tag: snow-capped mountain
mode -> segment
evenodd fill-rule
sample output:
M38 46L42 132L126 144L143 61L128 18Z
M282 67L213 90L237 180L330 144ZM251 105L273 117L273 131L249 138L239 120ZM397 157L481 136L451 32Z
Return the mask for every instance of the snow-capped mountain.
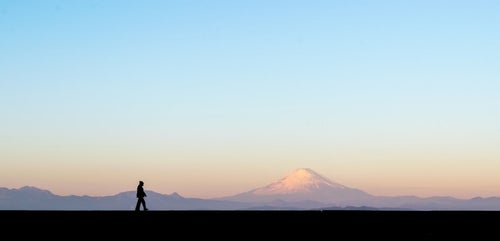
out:
M324 177L319 174L308 168L299 168L294 171L287 176L279 180L264 187L260 188L254 190L253 193L257 195L272 195L281 194L304 193L312 193L318 190L329 187L341 189L347 189L347 187L343 185L334 182Z
M306 201L313 201L328 204L342 205L347 203L351 205L356 204L364 204L375 197L361 190L345 186L335 182L323 176L308 168L300 168L293 171L286 176L268 185L232 196L220 198L223 200L228 200L244 202L272 202L277 200L281 200L289 202Z

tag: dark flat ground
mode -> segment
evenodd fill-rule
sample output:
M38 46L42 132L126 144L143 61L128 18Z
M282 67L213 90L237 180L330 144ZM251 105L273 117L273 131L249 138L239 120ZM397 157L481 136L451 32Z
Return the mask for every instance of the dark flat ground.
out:
M138 212L132 211L21 211L0 211L0 230L20 230L15 232L9 231L9 234L17 235L16 240L35 236L39 238L50 238L65 237L70 240L81 238L98 238L129 239L133 238L167 240L189 240L202 238L206 240L263 240L291 238L295 240L299 238L335 240L348 240L359 238L405 240L436 240L462 238L484 238L497 241L500 237L500 211L333 211L142 211Z

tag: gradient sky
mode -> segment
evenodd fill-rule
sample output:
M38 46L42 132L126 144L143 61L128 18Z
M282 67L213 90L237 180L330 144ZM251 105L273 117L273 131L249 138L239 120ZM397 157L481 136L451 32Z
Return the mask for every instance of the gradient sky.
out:
M140 1L110 0L52 1L0 0L0 187L17 188L27 185L49 190L58 195L110 195L135 189L139 180L144 180L146 189L168 194L176 192L186 197L217 197L239 193L271 183L298 168L307 167L339 183L378 195L452 196L460 198L500 196L500 1L421 0L415 1L295 1L289 0L215 1Z

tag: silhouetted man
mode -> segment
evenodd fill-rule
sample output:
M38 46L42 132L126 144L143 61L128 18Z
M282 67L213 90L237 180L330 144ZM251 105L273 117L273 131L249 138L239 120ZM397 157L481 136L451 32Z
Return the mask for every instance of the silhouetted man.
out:
M147 196L145 192L143 187L144 183L143 181L139 181L139 185L137 186L137 190L136 197L138 198L136 206L135 211L140 211L140 209L141 203L145 212L146 211L147 211L145 200L144 198Z

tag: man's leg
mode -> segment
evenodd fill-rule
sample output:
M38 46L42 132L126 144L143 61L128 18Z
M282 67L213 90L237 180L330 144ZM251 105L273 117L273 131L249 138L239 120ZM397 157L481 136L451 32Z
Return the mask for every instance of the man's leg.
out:
M141 199L138 199L136 204L135 211L140 211Z

